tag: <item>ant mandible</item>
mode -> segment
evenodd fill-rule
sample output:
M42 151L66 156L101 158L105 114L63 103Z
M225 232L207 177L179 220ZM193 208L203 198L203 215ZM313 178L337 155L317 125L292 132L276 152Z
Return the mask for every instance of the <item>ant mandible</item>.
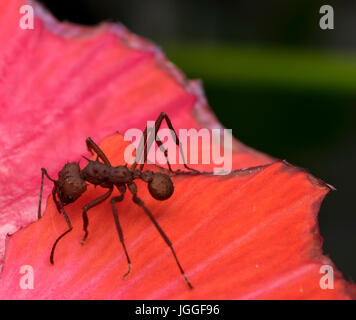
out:
M137 170L137 160L142 160L142 153L138 158L136 155L136 160L129 169L127 165L113 167L104 153L94 141L89 136L86 140L87 147L91 154L95 152L97 157L95 161L87 159L89 163L81 170L78 162L72 162L65 164L58 174L58 180L52 179L44 168L40 168L42 172L39 205L38 210L38 219L41 219L41 207L44 176L53 182L52 196L57 208L58 212L63 214L69 229L59 236L54 243L51 250L50 259L51 264L54 264L54 255L55 249L60 239L61 239L73 229L70 219L64 208L64 206L74 202L86 191L88 182L96 186L98 185L109 190L104 194L85 205L82 210L84 236L81 242L83 245L88 235L88 210L98 205L104 201L112 194L114 187L120 192L119 196L112 197L110 201L116 227L128 264L128 270L123 276L124 279L131 271L131 262L125 245L123 233L119 220L118 212L115 204L123 200L127 188L131 192L133 202L142 208L148 216L170 249L173 255L177 265L189 288L193 288L184 271L178 259L171 242L142 200L137 195L137 186L133 180L140 179L148 184L148 190L153 198L159 200L165 200L171 197L174 191L174 186L170 177L166 174L159 172L154 172L149 170L143 171L144 164L147 160L147 153L153 142L151 138L148 142L148 131L146 126L141 139L140 144L143 148L144 159ZM182 146L169 118L165 113L161 112L154 125L154 135L156 144L164 154L167 162L170 173L187 173L179 170L173 171L168 160L168 151L164 148L163 144L157 135L159 129L164 119L165 120L180 151L185 168L191 171L190 173L198 174L202 172L189 167L186 163Z

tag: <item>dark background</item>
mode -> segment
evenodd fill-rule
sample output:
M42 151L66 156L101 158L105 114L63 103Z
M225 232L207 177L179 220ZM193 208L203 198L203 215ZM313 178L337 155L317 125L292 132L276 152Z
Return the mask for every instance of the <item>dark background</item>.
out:
M319 216L320 230L324 240L323 248L347 278L356 281L356 217L355 204L356 188L354 184L356 157L356 2L347 0L342 1L278 0L263 1L249 0L234 1L170 0L131 1L110 0L49 1L41 0L58 19L91 25L106 21L120 21L135 33L148 38L161 46L171 60L191 78L202 79L209 103L225 127L233 129L235 137L249 146L307 169L314 175L335 186L338 191L330 193L323 203ZM319 29L320 7L325 4L333 5L335 15L335 30L325 30Z

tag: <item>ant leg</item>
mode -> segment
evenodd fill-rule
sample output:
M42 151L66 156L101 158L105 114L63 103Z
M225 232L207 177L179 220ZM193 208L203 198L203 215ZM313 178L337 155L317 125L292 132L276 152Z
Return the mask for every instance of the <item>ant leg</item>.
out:
M175 142L178 147L183 160L184 167L187 169L196 173L199 173L199 171L190 167L186 164L186 162L183 150L182 145L171 122L171 121L167 115L163 112L162 111L160 115L156 122L160 121L160 123L158 123L158 129L156 129L156 137L157 135L157 133L162 121L165 120L169 129L170 129L172 136L175 141ZM170 166L168 162L168 152L164 148L162 145L162 143L158 137L157 137L156 142L157 144L164 153L165 157L166 157L169 168L171 167ZM170 168L170 171L173 172L179 172L180 170L173 171ZM161 145L164 149L162 150Z
M67 214L64 209L62 202L59 199L59 204L62 212L65 218L69 229L59 236L54 243L52 247L51 253L50 256L50 260L51 264L54 264L54 252L57 245L60 239L62 238L73 229L71 222Z
M193 287L189 281L178 259L174 249L171 242L167 236L157 222L152 214L141 199L137 197L137 187L135 183L132 183L128 185L128 187L133 196L133 201L144 210L166 243L170 249L173 255L177 265L185 281L190 289L193 289Z
M131 262L125 245L123 233L119 220L118 213L117 209L115 205L117 202L121 202L124 198L124 194L126 190L126 186L118 186L118 188L121 193L120 195L112 198L111 200L111 204L115 222L116 227L119 237L121 243L125 253L128 265L128 271L123 275L123 279L124 279L128 276L131 271Z
M41 182L40 193L38 209L38 221L41 217L41 210L42 196L43 190L44 178L45 176L56 185L56 181L49 176L45 168L41 168L41 173L42 171L41 178ZM53 198L56 203L58 211L59 210L58 208L60 207L58 207L57 202L55 196L56 192L55 191L55 186L52 191Z
M147 145L147 126L146 126L144 131L137 149L136 150L136 159L138 159L138 161L140 161L142 157L142 151L144 154L143 164L147 159L147 154L148 150ZM130 169L133 171L134 171L138 163L137 160L135 160ZM150 144L151 146L151 143ZM142 169L141 170L142 172Z
M88 151L93 155L93 150L97 155L97 159L100 158L106 164L110 165L110 162L104 153L94 141L89 137L86 139L86 143Z
M110 196L113 191L113 187L111 187L109 191L98 198L90 202L83 207L82 215L83 221L83 229L85 233L85 234L81 242L82 246L84 244L86 239L88 235L88 231L87 229L89 221L88 218L87 211L97 205L104 201Z
M42 218L41 217L41 205L43 186L44 176L45 176L51 181L54 183L54 187L52 190L52 195L53 199L55 202L57 209L60 213L62 212L66 220L69 229L59 236L53 244L50 256L50 260L51 264L54 264L54 252L57 244L61 238L62 238L73 229L72 226L71 222L66 212L65 211L62 203L60 199L59 201L56 196L57 195L56 182L56 181L49 176L46 170L47 169L41 168L42 174L41 183L40 196L38 212L38 219Z
M180 171L179 169L174 171L172 169L170 163L168 159L168 150L164 148L163 144L159 138L158 139L158 135L156 138L156 142L161 151L163 152L167 162L168 167L170 172L175 173L181 172ZM187 166L185 162L186 162L184 156L183 150L181 150L181 145L179 145L183 159L183 163L186 168L194 172L200 172Z
M158 139L160 141L157 144L161 150L165 154L170 171L172 171L171 168L170 164L168 162L168 155L166 156L167 152L161 149L163 148L164 150L164 147L161 148L162 143L157 136L157 133L162 123L165 114L162 111L155 122L154 135L155 136L150 135L149 140L148 142L147 139L147 130L148 128L146 124L146 126L138 148L137 152L141 152L141 153L138 158L137 154L136 153L136 158L140 160L141 160L142 156L142 152L144 153L143 156L143 160L141 164L140 165L140 169L138 170L142 171L146 161L147 161L148 150L150 150L152 144L154 139ZM131 168L133 170L136 168L137 162L135 161Z
M57 198L57 194L55 186L52 190L52 197L56 205L58 212L61 213L61 208L59 202Z
M173 171L170 164L168 160L168 151L164 148L163 144L159 138L158 138L157 134L162 124L163 120L165 120L169 129L171 130L171 133L174 140L179 149L179 151L182 157L184 166L185 168L198 174L200 171L189 167L186 162L182 145L170 120L168 116L162 111L155 122L155 132L154 136L157 145L164 154L166 158L169 169L172 173L177 173L181 171L179 170ZM150 149L153 142L153 138L147 143L147 125L145 129L138 148L141 148L143 143L144 152L144 156L143 161L140 166L140 171L142 171L145 163L147 160L147 154L149 149ZM135 169L137 163L136 160L130 169ZM141 159L142 155L142 150L140 155L139 159Z

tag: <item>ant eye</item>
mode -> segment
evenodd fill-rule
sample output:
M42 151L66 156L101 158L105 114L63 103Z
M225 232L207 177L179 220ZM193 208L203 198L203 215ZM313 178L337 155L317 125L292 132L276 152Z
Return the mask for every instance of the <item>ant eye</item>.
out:
M174 188L173 184L170 178L170 177L165 174L159 173L154 173L151 183L150 181L148 184L149 191L153 198L157 200L165 200L169 198L173 194Z

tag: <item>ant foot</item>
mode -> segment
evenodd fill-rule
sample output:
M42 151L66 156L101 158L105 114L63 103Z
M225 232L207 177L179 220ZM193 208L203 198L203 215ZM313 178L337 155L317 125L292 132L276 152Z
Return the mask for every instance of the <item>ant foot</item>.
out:
M121 277L124 279L130 274L131 270L131 264L128 264L128 271Z

